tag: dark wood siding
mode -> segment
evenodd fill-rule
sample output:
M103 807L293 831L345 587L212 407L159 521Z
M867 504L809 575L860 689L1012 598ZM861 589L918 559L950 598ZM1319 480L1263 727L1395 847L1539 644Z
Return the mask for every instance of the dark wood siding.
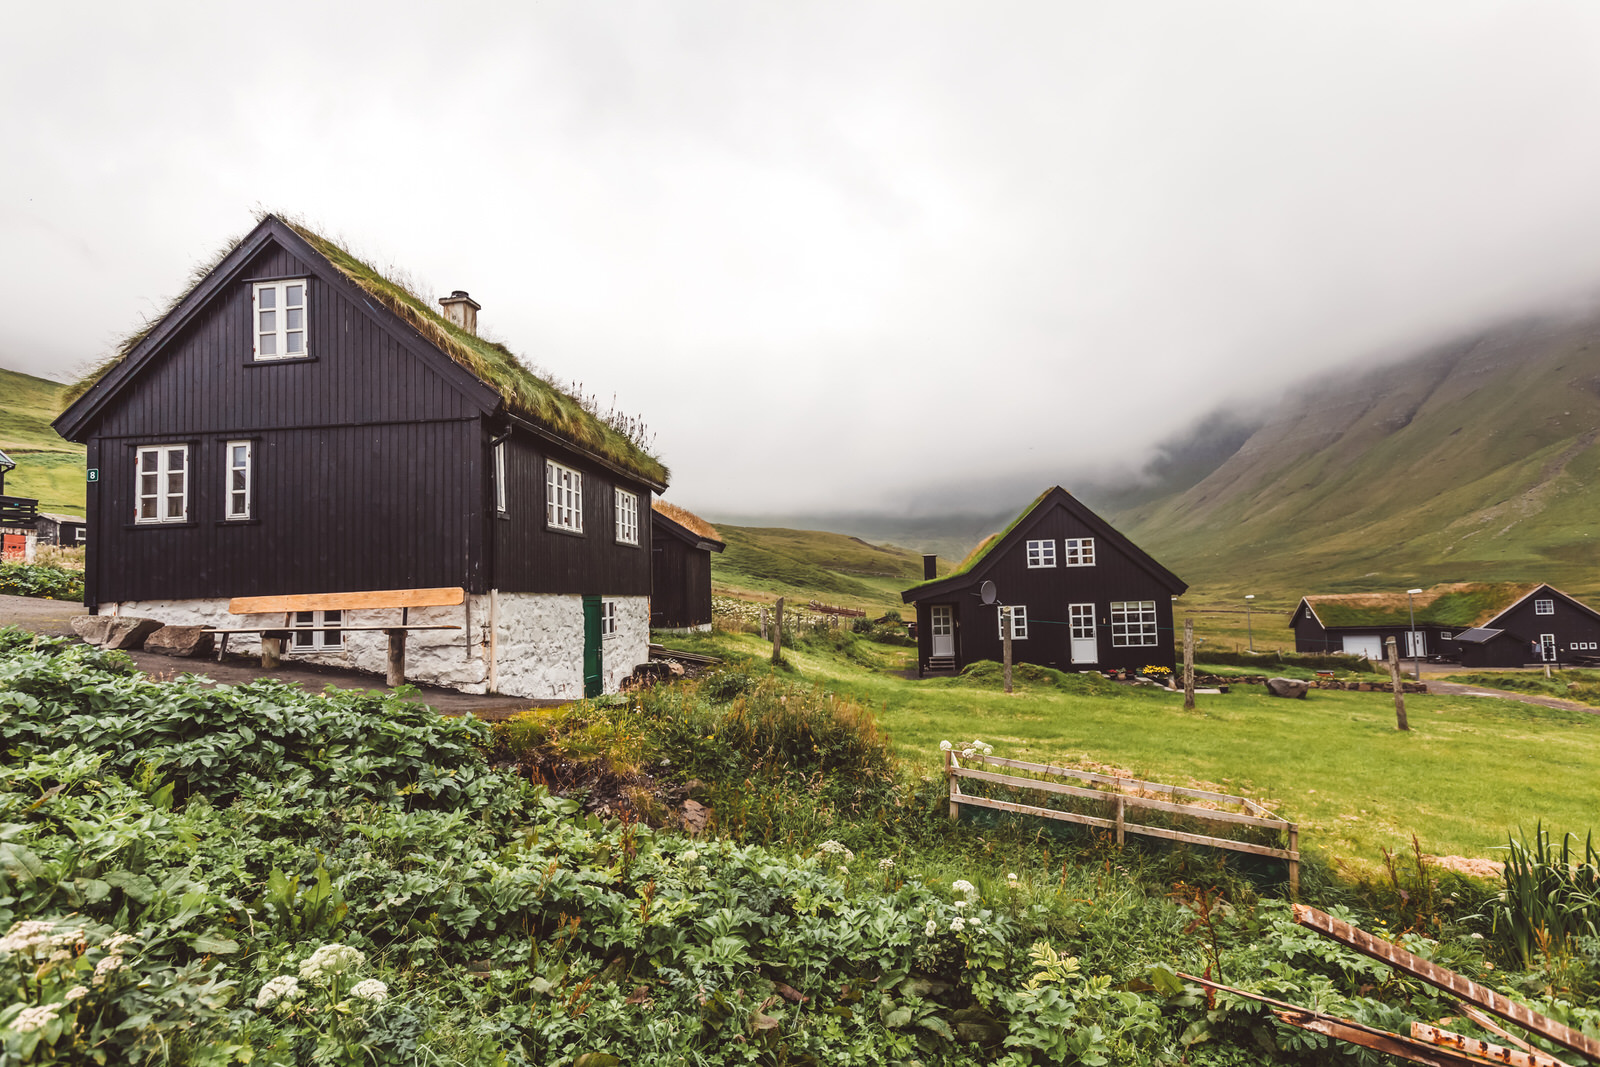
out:
M1489 627L1505 630L1516 641L1508 643L1496 642L1495 662L1483 665L1514 666L1542 661L1532 648L1544 633L1555 637L1558 662L1570 663L1574 654L1592 657L1600 652L1572 649L1573 642L1600 642L1600 620L1593 611L1575 604L1565 596L1547 587L1542 587L1488 623ZM1553 614L1537 614L1538 600L1552 601Z
M1027 607L1028 638L1013 641L1013 660L1049 666L1066 671L1099 668L1137 668L1149 665L1174 666L1172 588L1113 542L1064 507L1046 505L1024 520L971 572L970 581L942 587L938 593L918 602L919 650L924 663L931 650L926 605L945 603L956 605L956 651L958 668L980 660L999 660L1003 653L996 607L982 607L977 594L983 579L994 581L1001 602ZM1146 646L1114 646L1110 615L1112 602L1149 601L1154 603L1157 628L1156 644ZM1074 664L1071 657L1069 604L1094 603L1098 659L1095 663ZM1095 563L1091 566L1064 566L1063 538L1095 538ZM1028 568L1027 540L1054 540L1057 565L1053 568Z
M507 515L493 523L495 546L494 586L506 592L648 596L651 590L651 497L648 489L519 429L506 441ZM546 522L546 462L549 458L582 474L583 533L577 534L551 529ZM619 487L637 494L639 545L620 545L615 538L614 488Z
M195 598L444 586L482 587L479 470L481 452L478 420L374 426L272 430L253 434L152 435L149 439L99 443L100 480L89 492L97 504L91 546L95 602ZM189 523L181 525L134 524L136 445L187 442L190 449ZM252 436L254 476L252 518L247 522L224 522L225 442L239 436Z
M711 553L688 544L670 533L655 528L653 535L653 554L651 604L651 626L656 629L708 625L712 620Z

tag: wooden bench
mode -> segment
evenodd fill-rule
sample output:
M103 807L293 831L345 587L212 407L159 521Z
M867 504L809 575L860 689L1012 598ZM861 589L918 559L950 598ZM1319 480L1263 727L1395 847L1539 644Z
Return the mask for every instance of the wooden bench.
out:
M409 609L413 607L457 606L465 602L465 592L461 586L422 589L379 590L332 593L261 596L232 598L229 603L229 614L246 615L284 613L283 625L208 628L207 632L221 636L217 653L219 662L225 653L229 636L238 633L257 633L262 637L262 669L276 669L280 663L285 641L297 632L364 631L382 631L388 636L387 685L393 687L405 683L405 635L412 630L460 630L462 626L453 624L409 624ZM290 623L295 612L398 609L402 612L400 624L360 625L311 625Z

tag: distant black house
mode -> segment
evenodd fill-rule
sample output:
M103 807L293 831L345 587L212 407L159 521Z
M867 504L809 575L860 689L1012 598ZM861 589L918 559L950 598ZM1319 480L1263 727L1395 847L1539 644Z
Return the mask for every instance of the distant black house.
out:
M307 228L268 214L157 321L131 339L56 421L59 433L88 447L86 602L91 610L148 616L167 622L238 626L287 620L229 616L232 597L463 588L465 601L456 607L411 609L410 624L454 624L462 629L418 632L408 652L408 676L469 691L558 698L610 691L648 654L652 495L666 488L667 468L570 397L525 369L508 349L476 335L478 304L462 291L438 301L443 312ZM294 652L317 661L383 671L385 638L357 627L398 623L398 607L305 613L293 623L331 628L295 642Z
M1289 619L1299 652L1341 652L1383 659L1386 639L1394 637L1401 657L1457 660L1466 667L1517 667L1531 664L1568 662L1600 656L1600 613L1548 585L1501 583L1453 583L1433 587L1411 597L1403 593L1304 596Z
M650 626L654 629L710 630L712 619L711 553L724 551L725 545L716 529L692 513L658 499L652 505L652 582Z
M1186 584L1059 486L1044 492L1005 530L982 543L953 574L928 580L901 593L904 602L916 605L919 674L959 671L972 662L1002 658L1001 616L998 606L982 604L980 590L984 581L994 581L1000 603L1011 606L1014 614L1013 660L1070 671L1175 666L1172 599L1186 591Z
M85 520L78 517L52 513L40 512L35 526L39 544L66 547L76 547L85 545L87 540Z
M7 473L15 469L16 465L4 452L0 452L0 562L26 562L32 560L37 537L35 528L38 516L36 499L4 495L4 480Z

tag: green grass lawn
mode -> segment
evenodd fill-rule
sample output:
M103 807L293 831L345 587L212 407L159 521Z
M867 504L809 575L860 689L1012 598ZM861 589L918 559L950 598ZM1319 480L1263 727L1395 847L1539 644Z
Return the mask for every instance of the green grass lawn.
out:
M1390 694L1313 690L1305 701L1271 698L1256 686L1198 698L1196 710L1184 711L1181 694L1131 688L1112 696L1081 695L1045 685L1018 685L1013 696L955 679L907 679L830 652L788 649L785 657L804 676L872 707L907 765L923 773L938 773L940 740L984 739L1002 756L1042 762L1107 764L1165 784L1198 783L1256 799L1302 827L1302 847L1366 872L1381 865L1383 849L1409 851L1413 832L1427 854L1496 858L1509 833L1541 823L1552 832L1586 833L1594 822L1595 783L1600 780L1600 716L1541 708L1493 698L1411 695L1405 700L1411 731L1398 733ZM754 636L718 634L695 643L703 649L764 659L771 646ZM869 646L886 667L900 650Z

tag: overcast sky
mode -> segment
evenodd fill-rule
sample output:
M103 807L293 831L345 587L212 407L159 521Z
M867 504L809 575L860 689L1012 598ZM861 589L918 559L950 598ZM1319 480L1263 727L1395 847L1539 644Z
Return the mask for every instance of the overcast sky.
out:
M1065 484L1115 465L1134 470L1153 444L1219 405L1244 406L1319 367L1365 363L1479 322L1600 291L1600 3L1141 2L619 2L387 3L376 4L12 4L0 48L0 285L0 366L68 380L181 291L193 266L248 229L258 206L296 215L434 297L465 288L483 305L480 327L541 368L645 416L675 477L667 498L708 514L928 506L934 500L989 502L998 486Z

